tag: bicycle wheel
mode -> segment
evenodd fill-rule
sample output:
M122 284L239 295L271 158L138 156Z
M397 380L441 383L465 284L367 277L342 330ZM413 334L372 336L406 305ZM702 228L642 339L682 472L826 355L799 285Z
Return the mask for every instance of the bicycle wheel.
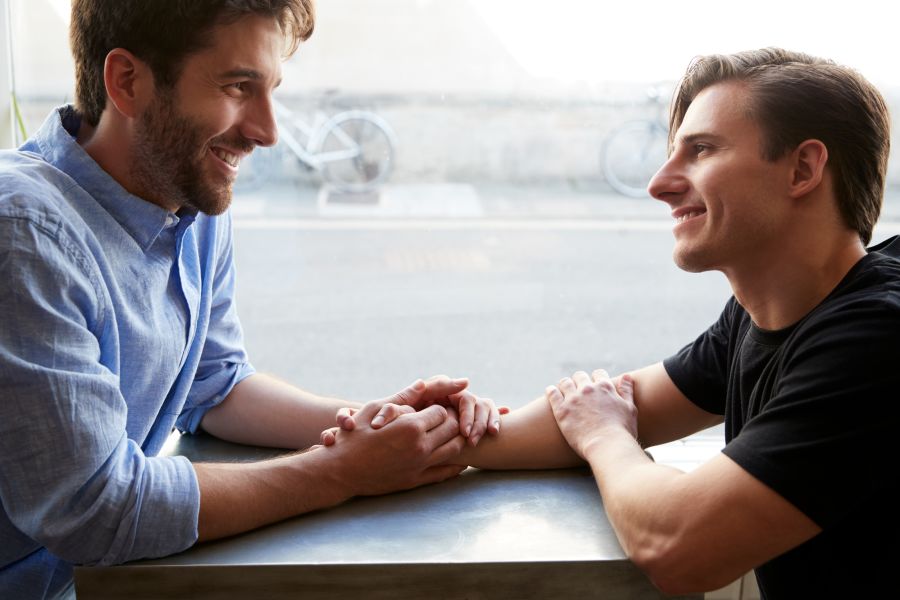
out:
M340 113L328 120L321 128L321 134L311 141L311 150L320 164L324 179L331 186L341 191L360 192L373 190L387 180L393 168L395 149L395 136L387 122L377 115L364 111L353 110Z
M667 133L664 127L652 121L634 121L626 123L611 132L604 142L602 151L601 164L602 171L607 181L613 189L621 194L632 197L646 197L649 181L666 160Z

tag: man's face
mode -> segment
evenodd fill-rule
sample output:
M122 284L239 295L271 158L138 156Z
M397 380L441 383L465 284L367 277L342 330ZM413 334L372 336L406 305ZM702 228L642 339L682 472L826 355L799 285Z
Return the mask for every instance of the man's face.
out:
M676 222L673 229L675 239L674 258L677 265L687 271L696 272L716 269L726 273L757 268L778 255L789 216L785 192L790 178L788 157L770 163L762 158L761 129L747 116L747 88L736 81L717 84L703 90L690 105L674 139L672 155L650 182L649 191L652 196L669 204Z
M221 214L230 206L233 183L238 173L240 161L257 146L269 146L278 141L271 96L281 79L281 55L284 39L274 20L247 16L234 23L216 28L211 46L187 57L174 90L159 89L137 120L135 127L135 154L131 175L142 196L172 210L187 205L209 215Z

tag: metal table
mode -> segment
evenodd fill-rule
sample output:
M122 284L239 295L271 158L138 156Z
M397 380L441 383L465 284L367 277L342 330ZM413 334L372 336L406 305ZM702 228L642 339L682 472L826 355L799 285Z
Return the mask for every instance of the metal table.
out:
M201 544L175 556L112 567L75 569L76 589L79 600L126 598L130 600L176 598L288 598L319 599L346 598L542 599L571 598L636 599L665 598L624 555L604 512L595 483L588 469L545 471L492 472L469 469L453 481L385 496L355 499L331 509L308 514L232 538ZM238 446L203 435L181 437L168 451L199 461L256 460L276 455L274 450Z

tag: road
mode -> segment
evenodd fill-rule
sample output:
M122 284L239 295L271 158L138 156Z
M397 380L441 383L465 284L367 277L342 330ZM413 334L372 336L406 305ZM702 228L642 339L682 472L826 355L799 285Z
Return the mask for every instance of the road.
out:
M682 274L670 261L671 238L666 221L618 220L607 218L503 218L484 214L479 218L317 218L299 211L292 216L271 209L234 218L239 309L253 365L313 391L362 400L391 393L416 377L439 373L470 377L473 390L515 408L539 395L546 385L578 369L604 368L615 373L659 360L691 340L715 319L729 293L721 274Z
M660 203L554 189L453 186L396 186L377 197L339 202L312 188L273 188L237 195L234 203L235 257L238 274L238 306L251 359L256 368L314 392L363 401L391 394L415 378L439 373L469 377L473 390L513 409L540 395L545 386L579 369L604 368L613 373L653 363L677 351L714 321L731 292L721 273L687 274L671 262L671 218ZM658 452L663 460L690 470L722 444L721 425ZM886 202L884 223L876 230L875 241L900 232L896 199Z
M664 206L650 201L618 201L593 198L523 195L519 212L512 214L515 194L477 193L477 212L467 215L456 206L450 216L403 217L381 205L346 207L341 216L328 218L321 198L299 195L286 199L272 192L261 206L258 197L235 198L235 237L239 308L253 365L317 393L364 400L390 394L415 378L438 373L470 377L473 390L512 407L520 406L541 394L545 386L578 369L604 368L613 373L655 362L678 350L714 321L731 292L721 273L689 274L676 269L671 260L671 222ZM545 202L555 202L556 212L546 209ZM888 222L886 233L896 232L896 225Z

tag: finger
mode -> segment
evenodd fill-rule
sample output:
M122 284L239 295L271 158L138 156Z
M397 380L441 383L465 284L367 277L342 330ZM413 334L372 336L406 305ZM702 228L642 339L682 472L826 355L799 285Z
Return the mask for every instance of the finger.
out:
M421 402L422 396L426 388L425 382L420 379L418 379L399 392L388 398L387 401L394 404L416 406Z
M336 432L338 428L330 428L321 432L320 437L320 444L323 446L330 446L334 444L336 440Z
M458 435L454 435L454 437L446 442L438 446L433 450L428 459L426 464L430 466L451 462L458 458L464 447L466 442L464 438Z
M477 400L475 396L467 392L462 392L453 395L453 399L458 412L459 426L460 434L465 437L469 437L475 421Z
M592 383L590 376L584 371L578 371L573 374L572 379L575 384L579 388L581 388Z
M617 390L620 396L629 402L633 403L634 399L634 380L630 375L626 374L621 377L619 385L617 386Z
M432 405L417 412L404 416L404 418L417 421L424 431L429 432L445 423L448 415L447 411L444 407L437 405ZM458 433L457 429L458 425L456 419L453 419L454 434Z
M378 429L393 421L402 414L407 414L415 412L414 408L407 405L385 404L372 420L371 425L372 429Z
M545 396L555 413L557 407L561 404L564 399L563 394L557 386L547 386L545 389Z
M389 399L380 399L367 402L353 414L354 420L358 423L370 423L374 417L381 409L385 404L389 403Z
M349 431L355 429L356 424L353 415L357 412L356 409L351 408L342 408L337 411L336 420L338 426L342 429Z
M493 435L498 435L500 430L500 415L505 413L501 413L502 409L497 407L491 400L490 405L487 430L488 434ZM507 407L506 413L509 412Z
M422 476L423 479L422 484L437 483L450 479L457 476L468 467L464 465L440 465L431 467L423 471Z
M464 442L466 439L459 435L459 426L457 420L449 416L442 422L437 424L427 431L425 441L425 447L428 452L432 452L437 448L446 443L456 438ZM424 411L409 416L412 417L421 415ZM436 406L433 408L444 408ZM425 410L431 410L431 407Z
M469 436L469 442L472 447L476 446L486 431L490 414L490 408L493 403L487 399L483 399L476 403L474 409L475 413L472 430Z
M462 378L452 379L444 375L430 377L425 383L425 389L422 398L423 402L427 405L444 399L465 389L468 385L468 378Z
M603 369L597 369L593 371L592 376L594 382L597 382L603 379L609 379L609 375L607 371Z
M556 387L563 396L572 393L576 390L576 386L573 380L568 377L563 377L558 383Z

